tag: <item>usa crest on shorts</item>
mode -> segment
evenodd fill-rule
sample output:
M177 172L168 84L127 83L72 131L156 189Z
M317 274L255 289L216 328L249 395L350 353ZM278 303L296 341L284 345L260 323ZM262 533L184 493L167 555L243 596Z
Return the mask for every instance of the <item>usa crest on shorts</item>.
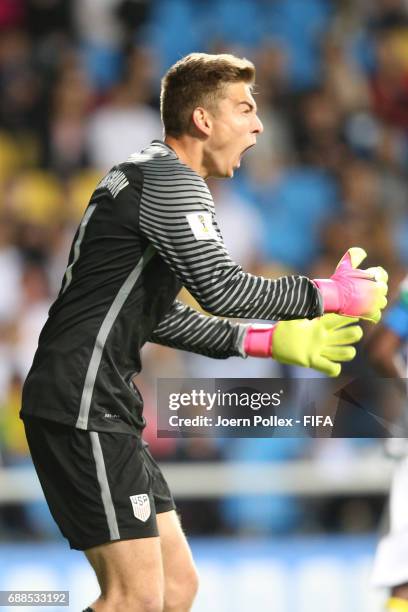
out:
M129 496L132 504L133 512L135 517L145 523L150 516L151 512L150 502L149 498L147 494L140 494L136 495Z

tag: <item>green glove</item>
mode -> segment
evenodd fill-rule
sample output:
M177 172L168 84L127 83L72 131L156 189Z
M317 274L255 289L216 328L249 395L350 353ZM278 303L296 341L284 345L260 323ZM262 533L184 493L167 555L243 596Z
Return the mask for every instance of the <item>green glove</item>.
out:
M277 323L273 333L272 346L272 357L283 364L297 365L315 369L320 372L334 377L339 375L341 371L341 365L337 362L351 361L357 352L352 345L359 341L363 334L361 327L355 324L359 319L337 315L333 313L311 320L304 319L300 320L284 321Z

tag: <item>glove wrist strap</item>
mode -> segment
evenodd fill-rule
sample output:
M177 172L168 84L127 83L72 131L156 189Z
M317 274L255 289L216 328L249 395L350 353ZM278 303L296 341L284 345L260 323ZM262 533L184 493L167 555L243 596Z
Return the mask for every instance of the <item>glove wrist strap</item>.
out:
M340 298L338 286L336 282L330 279L315 279L313 282L316 284L322 295L323 299L323 308L325 313L339 312L341 306L340 302Z
M257 357L272 357L272 348L273 336L276 325L259 325L255 324L250 326L246 334L244 342L244 351L248 356Z

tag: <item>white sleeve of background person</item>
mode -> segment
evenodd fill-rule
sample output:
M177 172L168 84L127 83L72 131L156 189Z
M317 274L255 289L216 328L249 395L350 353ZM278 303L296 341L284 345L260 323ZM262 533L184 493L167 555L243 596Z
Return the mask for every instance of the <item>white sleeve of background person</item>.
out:
M405 457L396 464L391 486L390 495L389 520L390 524L388 533L380 540L376 552L371 579L374 586L388 588L401 584L408 583L408 464L408 457Z

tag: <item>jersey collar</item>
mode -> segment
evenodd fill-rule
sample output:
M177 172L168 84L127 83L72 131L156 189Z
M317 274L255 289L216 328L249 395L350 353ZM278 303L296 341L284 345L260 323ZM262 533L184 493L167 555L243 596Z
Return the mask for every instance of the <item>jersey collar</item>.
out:
M173 156L178 159L178 157L176 153L173 148L166 143L158 139L156 139L151 142L151 145L158 146L159 146L164 149L168 151L167 152L171 153L172 155Z

